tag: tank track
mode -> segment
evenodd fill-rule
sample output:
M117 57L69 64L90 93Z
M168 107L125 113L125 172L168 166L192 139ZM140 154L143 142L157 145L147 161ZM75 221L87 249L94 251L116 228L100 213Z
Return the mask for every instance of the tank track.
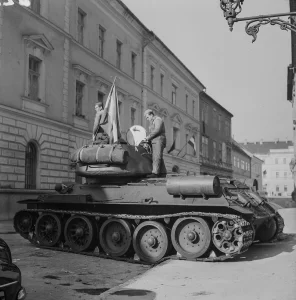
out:
M36 238L34 230L28 233L23 233L19 232L15 225L15 216L14 219L14 227L17 233L18 233L24 238L30 241L35 246L39 248L72 253L98 257L108 259L110 259L148 265L156 265L169 259L182 260L209 262L215 262L224 261L235 257L247 251L249 247L253 242L254 236L254 231L252 226L249 222L237 215L229 214L195 212L188 212L160 215L140 215L118 214L109 214L80 211L58 210L46 209L24 209L18 212L41 213L45 213L75 215L97 218L97 217L104 218L111 218L134 220L154 220L154 221L166 218L193 217L205 217L218 220L220 218L227 221L233 221L240 226L243 232L240 249L237 253L225 254L220 251L215 252L220 252L218 256L212 256L190 259L176 255L166 256L156 263L151 263L143 261L136 257L115 257L99 252L95 250L91 252L80 252L74 251L62 242L60 242L58 246L51 247L40 245ZM213 244L212 249L217 250Z
M275 218L274 216L277 226L277 230L274 237L268 242L273 243L279 240L281 240L283 235L284 235L283 230L285 225L284 220L281 215L277 212L276 211Z

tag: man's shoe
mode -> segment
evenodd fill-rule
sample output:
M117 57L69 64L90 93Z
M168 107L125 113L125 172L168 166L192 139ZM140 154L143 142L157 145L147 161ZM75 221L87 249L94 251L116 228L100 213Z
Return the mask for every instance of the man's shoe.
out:
M153 173L146 176L148 178L158 178L159 177L158 174Z

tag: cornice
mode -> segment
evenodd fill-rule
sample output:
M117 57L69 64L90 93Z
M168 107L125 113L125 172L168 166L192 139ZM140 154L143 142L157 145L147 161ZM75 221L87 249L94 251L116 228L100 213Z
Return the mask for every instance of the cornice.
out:
M47 125L52 127L53 126L66 131L71 132L75 132L84 135L86 134L90 134L90 131L86 130L82 130L74 127L70 124L66 124L58 121L52 120L42 116L33 114L22 110L17 109L0 104L0 111L5 112L3 113L13 114L20 117L24 120L28 120L32 121L33 120L40 123L40 125L44 125L47 124Z

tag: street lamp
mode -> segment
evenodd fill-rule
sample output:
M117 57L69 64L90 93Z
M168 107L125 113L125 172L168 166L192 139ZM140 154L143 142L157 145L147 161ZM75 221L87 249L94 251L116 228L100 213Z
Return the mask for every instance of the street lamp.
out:
M296 16L296 12L283 13L277 14L263 15L241 18L237 18L237 16L242 10L242 5L244 2L244 0L220 0L220 8L224 11L224 15L229 25L230 30L232 32L234 23L242 21L248 21L245 26L245 30L247 34L253 36L252 42L255 42L257 38L257 34L261 26L269 24L272 25L279 25L281 30L290 30L296 33L296 25L295 20L290 16ZM290 21L286 21L279 18L284 16L289 16Z

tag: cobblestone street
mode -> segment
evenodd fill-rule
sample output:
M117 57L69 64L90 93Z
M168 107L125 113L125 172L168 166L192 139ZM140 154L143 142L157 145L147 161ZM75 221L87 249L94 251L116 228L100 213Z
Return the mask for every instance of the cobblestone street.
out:
M26 289L28 293L27 300L54 300L58 299L69 300L79 299L84 300L94 299L94 295L99 295L109 289L125 282L149 269L149 266L138 264L134 264L95 257L92 257L36 248L14 232L11 222L2 222L0 225L0 237L4 239L9 245L11 249L14 263L20 268L22 273L23 285Z

